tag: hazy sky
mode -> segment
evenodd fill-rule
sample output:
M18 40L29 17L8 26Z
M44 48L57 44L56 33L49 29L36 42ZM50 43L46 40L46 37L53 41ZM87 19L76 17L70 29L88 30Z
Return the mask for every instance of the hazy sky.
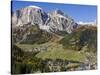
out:
M12 10L15 11L17 10L15 9L19 9L30 5L33 5L41 7L45 12L49 12L55 10L55 9L59 9L63 11L64 13L69 15L70 16L77 22L81 21L84 22L92 22L96 20L97 18L97 7L96 6L84 5L77 5L73 4L75 5L71 4L62 4L58 3L60 4L54 3L40 2L35 2L31 1L33 2L29 1L17 1L13 0L12 3Z

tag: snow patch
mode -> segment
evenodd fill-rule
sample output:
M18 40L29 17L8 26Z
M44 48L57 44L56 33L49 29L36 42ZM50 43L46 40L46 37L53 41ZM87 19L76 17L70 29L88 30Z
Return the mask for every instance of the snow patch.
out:
M30 7L39 9L43 9L42 8L34 5L29 5L31 6L27 6Z
M58 14L56 15L59 17L67 19L66 18L66 17L62 15Z

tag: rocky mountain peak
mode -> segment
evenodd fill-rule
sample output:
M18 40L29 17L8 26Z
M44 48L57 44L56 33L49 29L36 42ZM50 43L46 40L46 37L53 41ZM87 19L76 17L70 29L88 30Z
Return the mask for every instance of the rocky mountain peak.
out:
M64 14L61 10L57 9L52 12L55 14L57 14L64 15Z
M27 6L27 7L17 10L15 10L17 11L13 13L12 18L12 26L21 26L30 24L33 25L38 25L40 29L47 30L45 31L52 32L65 31L69 33L71 33L77 26L73 19L68 16L65 16L65 13L64 13L60 10L59 9L55 10L54 11L50 13L46 13L42 8L37 6L31 5L32 6Z
M20 10L15 10L17 11L13 14L12 19L12 25L18 26L22 26L30 23L30 24L34 25L35 24L39 24L43 25L46 20L48 16L47 15L43 10L43 9L37 6L27 6L27 7L19 9Z

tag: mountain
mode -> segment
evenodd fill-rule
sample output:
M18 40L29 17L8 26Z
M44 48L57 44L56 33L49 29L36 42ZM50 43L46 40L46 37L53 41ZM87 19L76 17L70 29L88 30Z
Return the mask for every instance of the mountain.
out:
M60 10L55 10L49 13L46 13L42 8L35 6L29 6L18 10L12 14L12 27L13 25L12 32L13 30L12 34L13 38L12 39L14 43L25 44L41 44L52 41L56 41L56 39L59 39L60 43L64 46L64 48L70 49L79 50L79 51L85 48L85 50L90 50L90 49L95 51L97 47L96 48L97 44L96 45L97 41L97 27L89 25L79 25L76 23L74 21L71 17L67 15ZM67 34L70 33L72 34Z
M12 31L12 39L13 43L27 44L40 44L50 41L54 41L55 39L59 39L58 35L51 33L48 32L40 29L38 25L30 25L29 23L29 25L18 27L13 28Z
M81 51L87 51L85 52L89 51L87 52L92 52L96 53L97 51L97 27L84 25L79 25L81 26L77 26L79 27L71 34L66 35L61 41L60 39L60 43L64 45L62 46L66 49L69 49Z
M60 10L56 10L48 14L50 18L47 20L46 25L49 26L50 26L50 30L54 32L59 31L68 31L66 32L71 33L77 26L77 25L74 21L70 16L66 15Z
M78 23L75 23L73 19L67 15L66 15L60 10L54 10L53 12L47 13L41 8L37 6L27 6L27 7L16 10L12 15L12 27L21 26L29 24L34 25L38 25L40 29L44 30L48 32L52 32L54 33L60 31L66 31L67 33L71 33L75 28L76 30L77 24Z
M32 24L42 24L43 25L46 20L48 17L48 16L42 9L42 8L35 6L27 6L29 7L22 8L18 10L16 10L16 11L12 16L12 25L18 26L22 26L29 23Z
M91 25L85 25L77 24L71 17L64 13L60 10L55 10L48 13L45 12L42 8L35 6L27 6L29 7L22 8L17 10L11 14L12 16L12 34L11 32L12 38L12 46L11 59L12 57L11 66L12 69L11 73L14 74L36 73L51 72L57 72L68 71L86 70L97 69L97 26Z

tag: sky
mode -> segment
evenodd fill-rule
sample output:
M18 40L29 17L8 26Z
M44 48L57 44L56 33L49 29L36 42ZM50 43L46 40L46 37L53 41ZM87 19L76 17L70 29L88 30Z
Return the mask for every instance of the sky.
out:
M92 5L94 6L88 5L82 5L70 4L66 4L54 3L40 2L35 2L31 1L33 2L29 1L17 1L13 0L12 3L12 11L14 11L14 12L18 9L23 8L27 6L33 5L41 7L45 12L50 12L55 10L58 9L62 11L66 14L73 18L76 22L93 22L97 20L97 6Z

